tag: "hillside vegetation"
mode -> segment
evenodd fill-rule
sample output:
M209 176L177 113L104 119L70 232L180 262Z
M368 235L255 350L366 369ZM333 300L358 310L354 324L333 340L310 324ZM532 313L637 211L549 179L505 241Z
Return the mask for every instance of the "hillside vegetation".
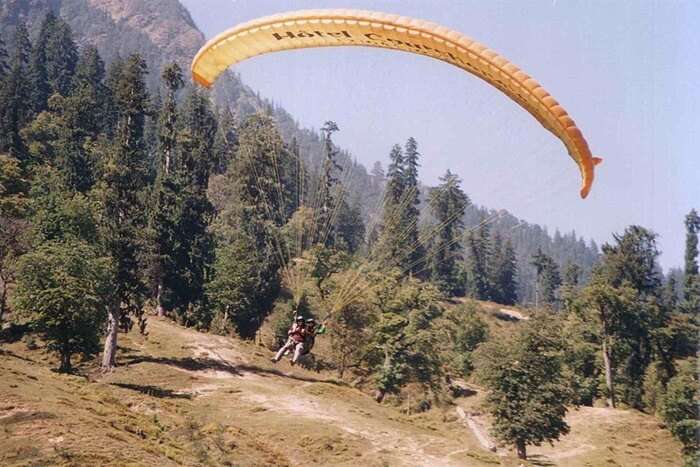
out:
M483 447L472 431L458 416L453 404L431 412L407 415L404 407L379 405L370 396L327 373L290 367L285 361L276 366L269 364L270 351L250 342L204 334L153 318L146 338L134 330L122 339L121 365L111 374L100 378L91 362L81 365L77 375L62 375L51 371L43 349L29 350L27 341L4 344L0 356L0 428L0 462L4 465L319 465L452 465L456 466L523 465L506 448L494 453ZM628 410L582 408L568 413L573 432L552 447L532 448L531 465L629 465L663 466L681 465L679 444L651 417ZM488 421L477 414L482 414L480 390L473 387L454 401L487 427ZM482 312L493 327L506 328L518 324L499 320L489 311Z

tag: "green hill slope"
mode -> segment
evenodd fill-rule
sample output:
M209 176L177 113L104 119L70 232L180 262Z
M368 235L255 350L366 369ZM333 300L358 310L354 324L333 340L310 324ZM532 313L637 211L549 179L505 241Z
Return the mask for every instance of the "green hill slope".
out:
M328 375L290 367L286 360L275 366L269 362L270 352L250 342L199 333L165 321L151 320L148 338L133 332L122 339L121 364L114 373L100 377L88 363L80 369L91 378L53 373L42 349L29 350L25 342L4 343L0 355L0 465L357 465L380 466L453 465L457 466L520 465L510 452L500 449L497 454L483 447L473 429L457 416L456 407L450 405L417 415L406 415L401 409L377 404L370 396ZM533 450L533 465L681 465L678 444L652 418L630 411L584 408L569 414L572 433L554 446ZM476 388L456 401L486 433L488 421L480 414L481 392ZM492 326L501 322L500 318L486 317ZM502 326L517 326L517 322L503 322Z

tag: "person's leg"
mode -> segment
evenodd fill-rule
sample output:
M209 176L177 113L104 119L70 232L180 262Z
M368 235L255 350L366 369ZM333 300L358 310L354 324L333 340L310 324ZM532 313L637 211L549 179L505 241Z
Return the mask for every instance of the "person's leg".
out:
M287 352L293 348L294 342L292 339L288 339L284 346L281 347L273 359L274 363L275 362L279 361Z
M299 358L303 353L304 349L304 342L296 344L296 345L292 361L293 364L296 364Z

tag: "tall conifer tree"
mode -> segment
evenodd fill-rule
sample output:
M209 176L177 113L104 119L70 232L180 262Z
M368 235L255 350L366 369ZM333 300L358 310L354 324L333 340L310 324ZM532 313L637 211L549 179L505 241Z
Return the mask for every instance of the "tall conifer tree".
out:
M147 69L145 62L139 55L132 55L123 64L114 78L112 91L117 112L117 121L114 141L106 147L103 159L103 171L100 189L104 211L103 215L106 246L115 262L116 270L115 285L116 299L108 314L108 331L105 343L102 364L103 370L110 370L115 367L118 329L123 317L129 313L140 314L147 290L140 274L141 270L142 239L141 234L145 225L144 207L142 201L143 191L146 185L148 172L144 134L145 121L149 103L145 80Z
M426 253L424 247L419 241L419 214L420 195L418 178L419 156L417 141L411 136L407 141L404 150L404 184L405 196L410 198L402 214L403 234L406 251L405 256L406 267L414 274L418 273L425 267L419 263ZM429 274L420 274L424 277Z
M441 184L429 193L429 205L438 224L438 231L429 254L430 260L431 278L443 292L453 296L460 296L465 294L465 279L462 267L463 260L461 239L464 227L463 218L466 208L469 204L469 198L460 187L461 180L448 170L445 175L440 178Z
M698 265L698 234L700 231L700 217L695 209L692 209L685 219L686 233L685 262L684 300L683 309L694 314L700 314L700 275Z
M29 163L27 149L19 132L30 120L32 116L31 99L32 90L31 85L27 78L30 69L31 45L28 32L24 23L19 23L16 28L14 38L14 52L12 56L10 70L5 80L0 97L0 151L9 153L13 157L19 160L24 167Z

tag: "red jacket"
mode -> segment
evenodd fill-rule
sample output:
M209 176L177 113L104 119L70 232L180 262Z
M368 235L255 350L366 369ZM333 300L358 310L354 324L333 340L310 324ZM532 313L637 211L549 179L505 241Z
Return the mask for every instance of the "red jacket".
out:
M288 335L297 343L304 342L306 335L306 329L305 325L299 325L296 323L294 323L289 331L288 330Z

